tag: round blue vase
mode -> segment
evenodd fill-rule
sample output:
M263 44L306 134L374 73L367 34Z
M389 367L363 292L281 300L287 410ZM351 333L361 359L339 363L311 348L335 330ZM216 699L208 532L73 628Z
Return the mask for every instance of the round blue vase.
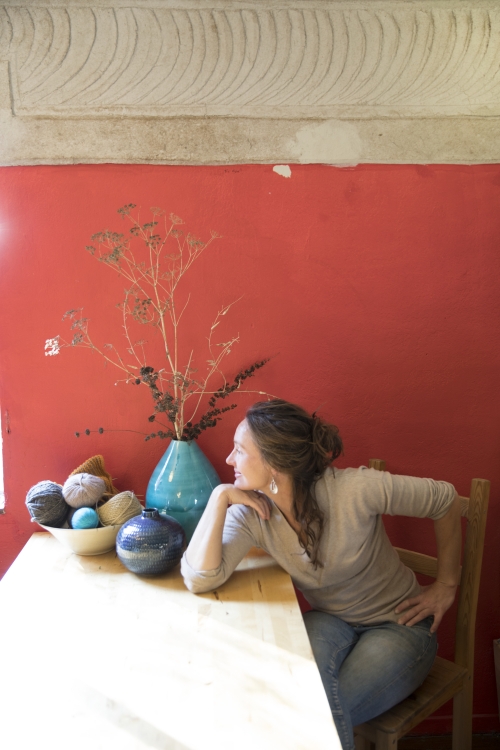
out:
M161 516L156 509L144 509L140 516L134 517L123 524L117 535L116 542L116 549L119 560L132 572L141 575L152 576L164 573L176 566L180 560L186 545L185 533L179 523L174 519L168 516Z
M189 542L206 506L212 490L220 483L220 478L215 470L195 441L186 441L172 440L168 448L153 472L146 491L146 508L157 508L161 514L167 514L177 520L184 529Z

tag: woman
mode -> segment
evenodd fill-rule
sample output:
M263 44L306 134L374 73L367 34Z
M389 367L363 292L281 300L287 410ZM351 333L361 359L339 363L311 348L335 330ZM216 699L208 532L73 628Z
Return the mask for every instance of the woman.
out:
M392 707L421 684L432 665L437 647L435 631L454 599L458 580L461 543L460 502L453 486L445 482L392 475L363 467L356 469L335 470L329 465L341 454L342 444L337 428L283 400L254 403L235 432L234 449L226 460L235 470L235 482L216 487L180 565L187 588L196 593L209 591L221 585L252 546L264 548L290 575L313 609L303 616L343 749L354 750L353 727ZM412 571L404 566L389 541L382 523L381 514L431 517L434 522L438 553L438 576L432 586L420 587Z

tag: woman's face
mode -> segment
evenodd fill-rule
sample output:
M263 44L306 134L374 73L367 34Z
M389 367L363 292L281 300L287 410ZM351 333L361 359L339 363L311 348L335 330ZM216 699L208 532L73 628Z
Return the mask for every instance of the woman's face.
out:
M272 477L272 473L270 469L263 459L252 437L246 420L243 420L238 426L235 433L234 442L234 448L226 460L229 465L234 467L235 475L234 486L242 490L257 490L266 491L269 487Z

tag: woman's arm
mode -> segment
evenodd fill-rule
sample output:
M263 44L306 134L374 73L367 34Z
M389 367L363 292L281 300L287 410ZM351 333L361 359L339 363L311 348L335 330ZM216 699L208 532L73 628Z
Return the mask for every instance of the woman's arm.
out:
M218 486L213 490L205 510L196 528L186 552L187 561L190 567L199 572L215 570L222 564L222 538L227 509L230 504L242 504L254 508L262 519L268 520L270 516L270 508L269 503L263 495L253 492L248 492L237 489L231 484L223 484Z
M453 603L459 581L461 546L461 504L457 493L447 513L441 518L434 521L434 526L437 545L437 557L438 565L436 581L431 586L422 587L422 592L419 596L408 599L401 603L395 610L396 614L403 613L398 620L399 624L410 626L431 615L435 618L430 632L436 631L445 612L450 608Z

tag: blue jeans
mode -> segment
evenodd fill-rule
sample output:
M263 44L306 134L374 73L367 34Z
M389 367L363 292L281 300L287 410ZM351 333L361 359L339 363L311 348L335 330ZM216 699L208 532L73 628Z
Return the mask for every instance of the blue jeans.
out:
M388 621L376 626L350 625L331 614L313 610L304 614L304 619L314 656L317 663L343 750L354 750L353 726L363 723L389 709L409 695L423 682L431 668L437 651L437 635L429 632L434 618L430 617L410 627Z

